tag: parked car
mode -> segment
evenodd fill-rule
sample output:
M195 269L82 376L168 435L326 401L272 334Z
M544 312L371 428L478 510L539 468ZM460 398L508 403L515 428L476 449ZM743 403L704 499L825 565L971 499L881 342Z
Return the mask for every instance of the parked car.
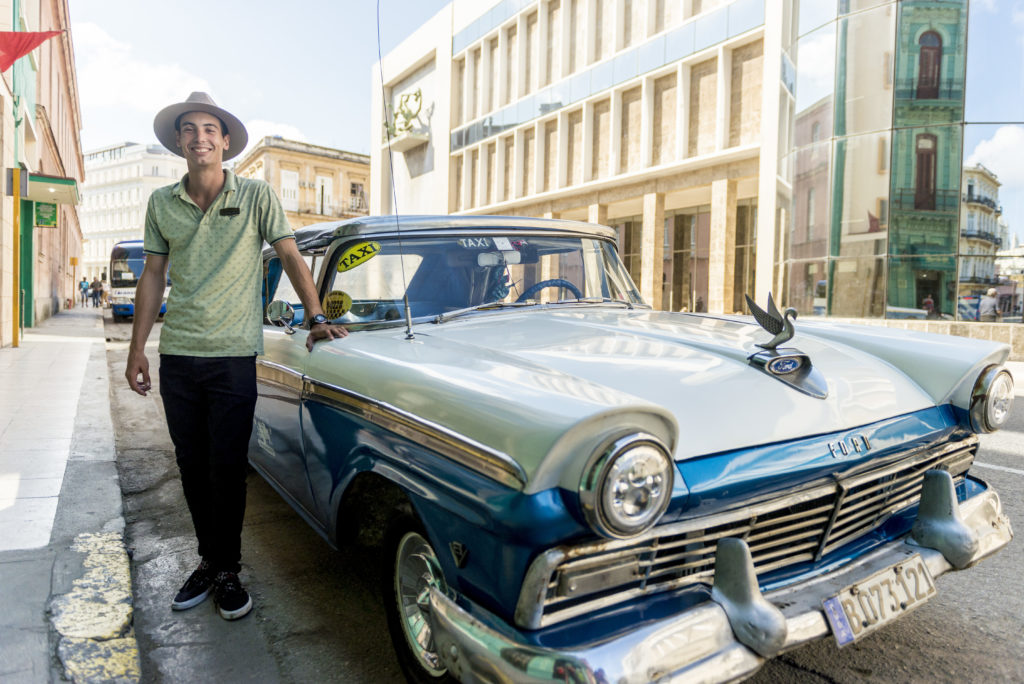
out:
M939 576L968 568L1009 543L1012 533L996 492L970 471L981 434L1003 426L1014 398L1006 344L803 320L762 301L752 317L661 312L646 305L616 253L614 230L585 223L522 217L367 217L297 230L297 246L311 265L326 314L351 334L306 351L302 309L273 249L265 250L265 353L258 358L259 393L250 462L330 544L381 543L383 604L397 655L410 681L617 682L729 680L748 675L779 653L827 636L844 646L901 617L936 594Z

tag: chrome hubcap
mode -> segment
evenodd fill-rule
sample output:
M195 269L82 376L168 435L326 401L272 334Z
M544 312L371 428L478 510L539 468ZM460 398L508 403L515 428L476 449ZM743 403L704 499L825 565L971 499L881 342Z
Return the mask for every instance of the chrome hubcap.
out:
M428 617L429 609L429 591L432 586L443 590L445 586L436 555L428 542L420 534L409 532L403 536L397 548L394 580L397 605L406 641L421 666L432 676L442 676L446 671L438 657Z

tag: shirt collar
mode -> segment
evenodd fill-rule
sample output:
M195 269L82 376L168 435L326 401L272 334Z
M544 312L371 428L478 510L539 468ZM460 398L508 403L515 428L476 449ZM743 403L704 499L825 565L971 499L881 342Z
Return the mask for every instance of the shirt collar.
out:
M186 189L188 177L187 171L178 182L174 186L172 190L173 194L181 199L191 202ZM235 174L230 170L224 168L225 180L224 185L219 196L224 195L237 189L237 183Z

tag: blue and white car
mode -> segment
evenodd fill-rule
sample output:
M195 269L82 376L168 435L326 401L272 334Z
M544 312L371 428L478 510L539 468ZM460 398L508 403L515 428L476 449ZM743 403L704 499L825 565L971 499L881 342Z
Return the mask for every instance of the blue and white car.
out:
M1007 544L1013 535L996 492L971 472L981 433L997 430L1006 422L1014 393L1005 344L845 325L796 322L769 302L753 306L755 317L658 312L645 305L616 252L613 230L585 223L522 217L367 217L297 230L297 246L311 265L327 317L348 327L350 336L306 349L301 307L273 249L265 250L265 353L258 358L259 395L249 461L329 543L375 542L382 546L384 609L399 660L409 681L620 682L730 680L747 676L777 654L823 637L845 646L903 616L942 589L941 575L969 568Z

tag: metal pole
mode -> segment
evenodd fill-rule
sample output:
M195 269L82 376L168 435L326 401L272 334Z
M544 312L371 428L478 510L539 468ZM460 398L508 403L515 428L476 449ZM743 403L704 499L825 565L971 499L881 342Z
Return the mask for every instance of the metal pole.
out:
M13 329L12 347L19 347L20 323L21 314L20 297L21 258L20 231L20 178L21 170L16 161L12 170L13 186L13 210L12 214L13 226L13 290L15 294L13 301Z

